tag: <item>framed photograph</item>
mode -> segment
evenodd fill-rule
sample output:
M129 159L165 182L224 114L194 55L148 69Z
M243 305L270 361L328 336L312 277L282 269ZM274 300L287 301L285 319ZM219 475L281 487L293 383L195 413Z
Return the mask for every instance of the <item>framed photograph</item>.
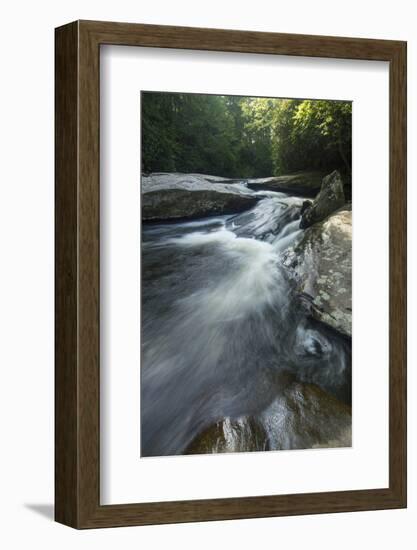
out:
M406 507L406 42L85 21L77 21L56 29L56 520L77 529L397 508Z

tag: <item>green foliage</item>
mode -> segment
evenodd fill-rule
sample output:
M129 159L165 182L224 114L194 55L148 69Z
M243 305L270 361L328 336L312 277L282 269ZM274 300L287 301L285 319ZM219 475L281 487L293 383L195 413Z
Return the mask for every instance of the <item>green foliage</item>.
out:
M293 137L293 142L301 142L304 146L304 153L309 155L309 163L311 167L336 168L341 162L346 172L351 172L351 103L338 101L312 100L304 100L297 105L294 116Z
M219 96L161 93L142 93L142 170L147 171L171 171L211 173L229 175L235 172L235 152L236 146L230 146L236 140L235 121L223 97Z
M331 170L337 167L348 174L351 169L351 102L316 100L299 100L171 93L143 92L142 97L142 168L144 172L159 171L196 172L235 177L260 177L309 169Z

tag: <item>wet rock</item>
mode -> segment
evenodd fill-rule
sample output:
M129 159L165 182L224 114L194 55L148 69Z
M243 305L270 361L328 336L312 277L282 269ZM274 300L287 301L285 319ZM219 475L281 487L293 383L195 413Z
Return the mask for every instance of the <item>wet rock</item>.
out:
M346 336L351 336L352 310L352 214L349 205L345 206L322 221L314 224L306 230L302 239L295 247L290 247L284 254L282 260L296 282L297 290L303 298L313 317L322 322Z
M307 384L295 383L280 394L277 398L264 412L260 418L268 437L269 449L273 450L306 449L318 447L351 447L351 407L342 403L335 398L316 386Z
M258 198L253 196L252 191L232 180L197 174L180 174L157 173L148 175L143 175L141 188L142 196L142 219L145 221L203 217L211 215L219 215L237 213L250 208L256 204Z
M313 202L309 200L304 200L301 207L300 214L301 216L312 206Z
M321 190L313 202L309 205L303 202L302 214L300 224L300 228L307 228L315 223L323 220L334 211L343 206L345 202L345 198L342 179L338 171L336 170L323 179Z
M227 417L211 426L198 435L186 450L185 454L201 454L220 453L243 452L267 450L266 433L260 424L250 417L241 417L237 419L232 419Z
M294 195L301 195L315 197L320 190L323 178L325 174L317 171L304 171L291 174L265 178L256 178L248 179L247 182L248 186L253 189L258 190L282 191Z

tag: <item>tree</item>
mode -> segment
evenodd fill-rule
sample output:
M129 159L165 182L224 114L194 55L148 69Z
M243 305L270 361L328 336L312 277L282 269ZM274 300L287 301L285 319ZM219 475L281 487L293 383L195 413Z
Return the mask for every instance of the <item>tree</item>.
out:
M342 163L346 172L351 173L351 130L352 126L351 103L342 101L314 100L305 100L298 105L294 116L294 135L305 141L306 137L310 142L317 140L327 162Z
M351 166L351 103L339 101L261 98L199 94L144 92L142 96L142 171L165 171L196 172L243 178L268 176L309 169L328 171L338 168L350 174Z

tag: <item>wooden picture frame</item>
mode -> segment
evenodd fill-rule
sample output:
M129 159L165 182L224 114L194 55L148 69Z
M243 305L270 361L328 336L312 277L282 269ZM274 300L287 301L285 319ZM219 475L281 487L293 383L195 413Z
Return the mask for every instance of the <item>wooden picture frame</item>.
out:
M56 321L55 484L55 521L77 528L91 528L339 512L406 507L406 42L238 31L87 21L77 21L56 29ZM390 104L389 278L389 488L317 493L116 505L100 505L99 490L100 485L99 448L100 443L99 266L99 66L100 46L107 44L164 48L383 61L389 62Z

